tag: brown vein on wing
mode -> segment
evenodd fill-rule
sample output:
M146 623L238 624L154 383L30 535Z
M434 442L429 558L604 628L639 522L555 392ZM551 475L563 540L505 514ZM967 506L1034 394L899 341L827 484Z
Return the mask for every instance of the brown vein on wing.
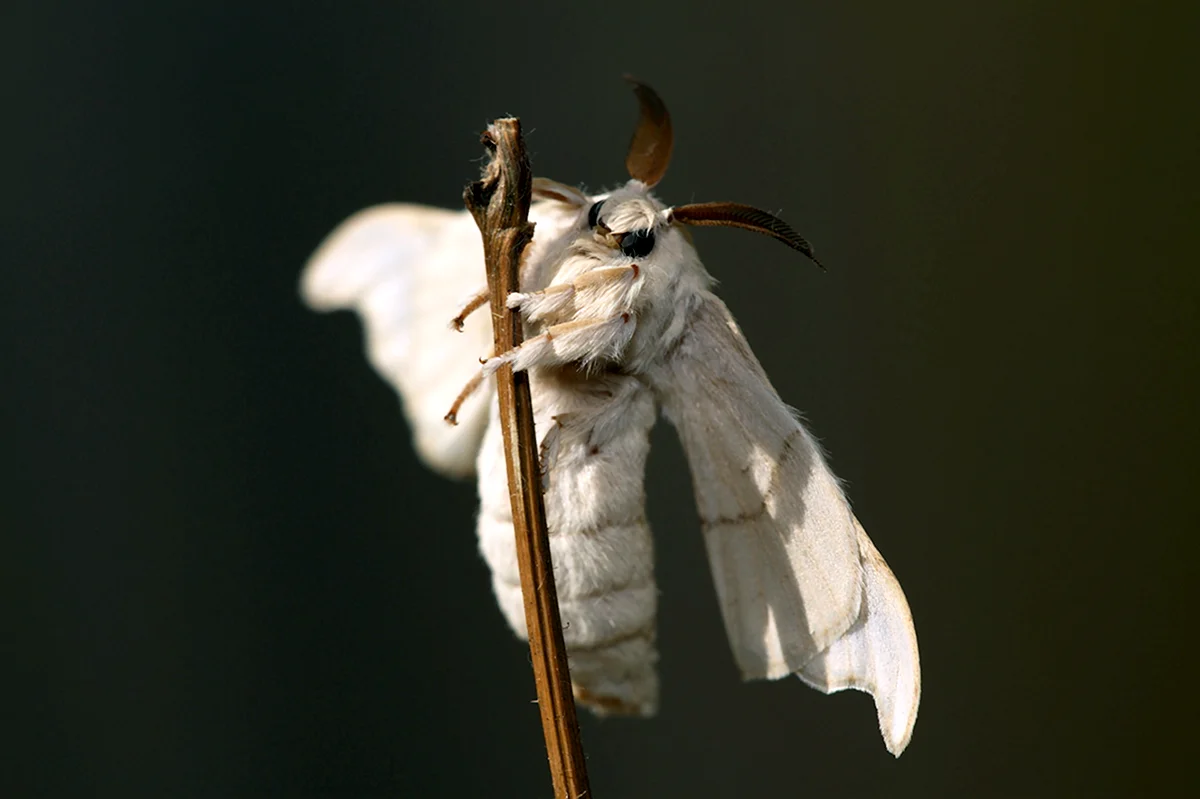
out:
M803 429L797 428L785 438L776 457L776 462L771 472L767 488L758 507L735 515L724 515L711 519L702 519L702 529L706 531L720 525L739 525L755 521L768 513L768 504L779 484L779 475L784 465L792 454L796 452L795 442L803 435Z
M764 516L767 512L767 501L770 491L756 509L738 514L734 515L725 515L709 520L702 520L702 529L706 531L717 526L728 525L740 525L754 521Z

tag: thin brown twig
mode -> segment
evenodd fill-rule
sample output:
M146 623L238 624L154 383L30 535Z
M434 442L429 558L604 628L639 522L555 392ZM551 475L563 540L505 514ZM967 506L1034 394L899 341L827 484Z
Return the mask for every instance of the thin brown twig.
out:
M524 605L538 701L555 794L559 799L583 799L591 796L572 692L551 559L541 484L528 373L515 373L507 363L495 372ZM482 179L467 186L463 197L483 236L496 353L508 352L521 342L522 330L518 314L505 306L508 294L518 290L518 272L521 254L533 236L533 225L527 221L532 189L531 174L518 119L512 118L493 121L481 139L491 155Z

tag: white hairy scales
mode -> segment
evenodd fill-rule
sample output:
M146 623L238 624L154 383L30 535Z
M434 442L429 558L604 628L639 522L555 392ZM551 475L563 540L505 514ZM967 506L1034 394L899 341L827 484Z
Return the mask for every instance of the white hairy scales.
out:
M478 531L500 606L516 633L525 633L505 468L490 379L461 407L456 428L442 418L485 356L484 376L506 361L530 374L555 575L576 696L597 711L654 714L658 700L652 543L644 515L643 477L650 431L659 407L679 431L690 465L712 570L734 658L747 679L797 675L825 693L853 687L873 694L886 746L899 755L911 737L920 695L919 659L911 616L901 588L858 522L814 440L778 396L723 303L710 290L713 282L672 214L637 180L605 197L589 197L561 187L531 209L536 234L522 264L521 290L507 299L526 321L526 342L513 352L493 354L486 311L468 318L463 334L451 331L447 322L484 283L481 240L469 215L400 204L369 209L346 221L315 254L304 273L304 296L314 308L355 308L365 319L371 363L398 388L421 456L443 472L465 474L475 459L481 502ZM619 249L623 235L646 230L654 236L652 250L633 258ZM588 208L602 198L597 228L588 227Z

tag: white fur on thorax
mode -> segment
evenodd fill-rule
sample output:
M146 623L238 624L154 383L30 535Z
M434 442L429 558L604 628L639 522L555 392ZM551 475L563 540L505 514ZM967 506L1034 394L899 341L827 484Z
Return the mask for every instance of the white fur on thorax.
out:
M697 294L711 287L713 282L681 227L668 222L665 206L637 181L631 181L628 186L597 198L604 200L599 220L615 235L635 230L653 230L656 238L654 250L646 257L632 258L601 243L599 238L586 229L587 207L580 212L575 224L560 230L558 236L546 246L543 257L530 261L529 284L521 286L524 292L543 290L550 285L568 283L589 271L637 263L641 274L628 298L630 312L636 316L636 327L619 357L622 370L634 373L645 371L657 357L681 335ZM562 317L584 318L611 315L619 307L593 295L575 302ZM604 345L598 337L598 349Z

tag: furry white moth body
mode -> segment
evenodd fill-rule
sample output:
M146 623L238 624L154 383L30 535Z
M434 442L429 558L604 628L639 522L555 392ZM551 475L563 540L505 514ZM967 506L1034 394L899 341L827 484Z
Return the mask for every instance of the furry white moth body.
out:
M484 362L484 377L506 362L530 375L555 576L576 697L599 712L654 714L658 697L652 544L644 513L644 466L657 406L679 430L691 468L710 561L733 653L745 678L776 678L794 673L823 692L856 688L873 694L885 743L898 756L911 736L920 695L919 659L912 621L901 587L862 529L812 438L776 393L724 304L710 291L712 282L682 225L732 225L766 233L811 256L811 248L785 224L762 211L730 203L665 207L649 191L664 173L671 149L670 119L656 94L637 84L644 114L626 162L633 180L607 196L593 197L548 181L536 181L535 237L522 263L521 290L507 299L527 325L526 342ZM304 295L315 308L355 307L366 320L372 362L400 391L419 449L434 466L452 474L465 474L476 451L481 503L478 532L500 605L512 628L524 636L525 628L502 447L488 380L457 409L458 428L448 428L441 418L491 345L487 314L467 318L462 334L447 330L448 292L461 299L482 280L482 253L468 216L412 206L386 206L353 216L315 253L304 275Z
M636 378L614 375L595 378L535 368L530 381L543 464L544 500L559 606L574 692L577 699L601 713L652 715L657 710L658 690L655 641L656 589L653 574L653 547L644 511L643 474L655 412L654 400ZM479 544L492 572L493 586L501 608L512 628L523 637L527 635L500 429L494 418L484 438L478 463L481 506L478 524Z

